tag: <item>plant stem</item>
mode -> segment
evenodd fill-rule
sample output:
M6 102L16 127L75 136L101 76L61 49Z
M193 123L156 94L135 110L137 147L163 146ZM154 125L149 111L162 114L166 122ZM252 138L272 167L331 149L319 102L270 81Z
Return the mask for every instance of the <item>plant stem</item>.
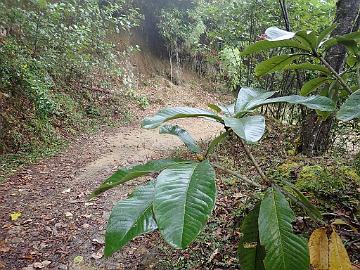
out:
M258 188L263 188L263 186L251 180L245 176L242 175L238 173L228 169L216 163L211 164L216 168L217 168L223 171L227 172L227 173L235 176L241 180Z
M350 95L352 94L352 90L351 89L342 78L333 68L322 56L317 56L322 63L326 66L337 79L345 88L345 89L349 94Z
M247 155L250 159L255 167L257 171L261 177L263 179L264 183L268 184L272 182L266 177L266 176L258 163L255 159L250 150L247 146L243 141L244 140L240 139L241 142Z

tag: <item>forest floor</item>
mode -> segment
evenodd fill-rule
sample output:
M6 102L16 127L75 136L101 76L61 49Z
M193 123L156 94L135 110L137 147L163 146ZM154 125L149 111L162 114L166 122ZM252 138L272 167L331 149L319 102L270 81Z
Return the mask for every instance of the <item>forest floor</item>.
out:
M133 182L110 191L94 200L88 200L88 195L120 166L126 166L165 156L181 144L176 137L167 135L158 136L158 130L145 130L140 128L140 121L145 115L149 115L165 106L177 106L181 105L205 107L208 102L216 103L225 98L223 94L205 91L197 84L176 86L167 81L159 87L147 87L142 90L152 104L147 110L137 112L136 119L130 125L114 129L105 128L94 135L84 135L73 141L67 149L53 157L23 168L0 184L0 269L148 269L151 262L147 263L155 258L156 254L146 249L144 245L134 244L109 259L103 259L104 236L107 218L114 203L126 197L140 181ZM185 120L179 122L184 126L199 140L206 140L217 135L221 127L212 122ZM22 214L16 221L10 218L12 213Z

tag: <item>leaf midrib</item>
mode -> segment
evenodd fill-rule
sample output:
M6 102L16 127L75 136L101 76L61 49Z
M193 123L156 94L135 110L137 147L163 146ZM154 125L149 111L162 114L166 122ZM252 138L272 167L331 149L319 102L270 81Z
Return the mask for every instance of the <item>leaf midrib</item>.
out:
M284 258L285 256L283 244L283 240L280 232L280 226L278 214L276 201L275 200L275 192L276 191L272 190L272 194L274 205L275 212L276 218L277 228L279 228L278 230L278 234L280 239L280 244L281 248L282 258L284 269L287 269L285 268L286 266L285 260Z
M181 246L183 246L184 237L183 239L184 234L185 214L186 206L188 199L189 192L188 191L190 184L191 183L194 172L196 169L201 163L197 164L194 164L194 165L191 172L190 176L190 180L188 182L186 189L186 194L184 203L183 218L183 224L181 234Z

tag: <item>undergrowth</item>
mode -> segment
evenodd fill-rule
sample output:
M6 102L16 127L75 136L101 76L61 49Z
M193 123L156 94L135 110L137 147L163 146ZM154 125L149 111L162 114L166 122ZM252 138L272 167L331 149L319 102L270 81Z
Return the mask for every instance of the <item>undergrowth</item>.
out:
M326 220L333 221L340 218L349 224L356 224L359 217L359 199L358 190L360 186L360 175L356 172L359 156L354 162L350 162L344 158L335 158L328 156L317 158L310 158L300 155L294 155L292 149L296 148L296 141L293 137L296 133L293 126L286 126L273 119L269 122L269 132L264 138L261 144L252 145L251 149L254 155L259 161L262 168L267 171L267 175L279 183L284 180L292 182L316 205L321 209ZM205 228L196 241L187 250L174 252L172 248L161 242L157 246L161 255L157 257L156 268L165 269L238 269L237 252L237 247L240 236L239 228L243 219L249 211L253 207L257 197L262 197L262 192L249 191L241 181L218 170L217 174L221 176L217 180L219 187L215 211ZM236 143L236 136L221 144L218 148L218 154L212 157L229 169L237 171L255 181L259 180L255 169L247 158L240 143ZM297 233L309 236L315 226L302 210L294 205L297 217L294 228ZM357 234L343 226L337 229L345 240L351 259L355 262L359 260L359 251L355 243ZM188 153L179 148L174 151L173 156L177 157L188 158Z

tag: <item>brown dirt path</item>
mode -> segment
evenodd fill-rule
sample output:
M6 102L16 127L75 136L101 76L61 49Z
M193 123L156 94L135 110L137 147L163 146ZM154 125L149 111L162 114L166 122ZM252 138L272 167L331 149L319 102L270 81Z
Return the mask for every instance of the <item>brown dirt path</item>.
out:
M23 169L0 185L0 269L137 269L139 264L148 251L141 249L141 244L128 248L109 259L101 259L106 221L112 206L118 200L126 197L137 183L133 182L106 193L93 201L88 201L88 195L107 177L119 167L142 162L167 155L172 148L182 145L176 137L166 135L158 136L158 130L144 130L139 127L140 119L165 106L184 105L205 107L206 103L218 100L220 96L202 91L199 87L191 90L177 86L167 86L167 89L145 89L152 106L140 114L132 125L111 130L104 130L95 135L84 135L73 142L67 150L49 159ZM191 132L196 139L206 140L216 135L221 128L216 123L186 119L179 122ZM10 213L20 211L23 215L15 222L10 220Z

